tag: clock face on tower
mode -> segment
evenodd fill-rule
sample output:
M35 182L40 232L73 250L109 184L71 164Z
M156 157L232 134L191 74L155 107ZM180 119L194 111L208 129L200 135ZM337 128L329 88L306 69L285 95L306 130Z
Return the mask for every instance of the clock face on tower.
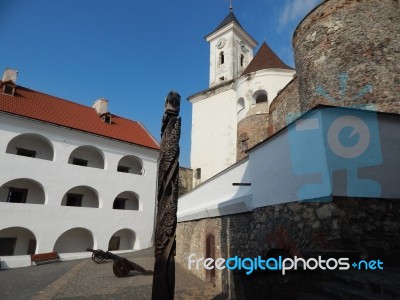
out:
M218 40L217 44L217 48L220 49L224 47L226 40L225 38L222 38Z
M243 53L244 51L244 53L248 52L248 49L247 49L245 44L242 40L241 42L240 40L239 45Z

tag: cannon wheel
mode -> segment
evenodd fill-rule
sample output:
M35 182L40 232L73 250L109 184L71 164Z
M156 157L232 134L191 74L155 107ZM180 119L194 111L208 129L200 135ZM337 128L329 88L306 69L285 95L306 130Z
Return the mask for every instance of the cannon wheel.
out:
M106 256L99 252L96 251L92 253L92 259L95 263L100 264L104 263L106 260L107 259Z
M120 260L116 260L113 264L113 271L115 276L118 277L126 277L130 273L131 267L131 266L128 260L124 259L118 259Z

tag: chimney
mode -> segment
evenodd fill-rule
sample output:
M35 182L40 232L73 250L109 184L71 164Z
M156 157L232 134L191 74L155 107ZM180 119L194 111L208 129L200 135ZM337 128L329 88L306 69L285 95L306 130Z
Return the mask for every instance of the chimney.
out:
M94 103L92 107L96 110L97 114L101 115L107 113L108 111L108 101L104 98L98 98Z
M8 68L6 68L4 72L2 80L2 84L0 85L2 93L7 95L14 96L16 87L16 83L18 71Z
M4 84L6 82L11 82L15 85L16 83L18 72L17 70L9 69L11 68L6 68L4 72L2 80Z

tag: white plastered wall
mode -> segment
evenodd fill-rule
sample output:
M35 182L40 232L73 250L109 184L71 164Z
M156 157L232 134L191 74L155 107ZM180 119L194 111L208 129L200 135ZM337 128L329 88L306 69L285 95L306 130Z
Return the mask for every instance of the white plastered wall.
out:
M0 230L11 227L22 227L31 231L37 239L36 253L52 252L57 239L65 232L73 228L84 228L93 234L93 248L107 250L110 237L116 232L122 229L131 229L135 234L135 242L134 249L142 249L152 246L152 238L154 222L157 163L158 151L89 134L5 114L1 114L0 131L0 159L2 166L0 180L0 186L14 179L25 178L31 179L41 184L44 188L45 204L27 204L0 202L0 210L9 212L0 219ZM54 161L25 157L6 153L7 144L15 137L24 133L33 133L41 135L50 140L54 148ZM86 167L68 164L68 160L73 150L84 145L91 145L101 150L104 155L105 169ZM62 206L61 202L66 192L77 186L87 186L98 193L99 208ZM143 162L144 175L117 172L118 161L126 155L135 155ZM129 191L138 195L140 210L119 210L113 209L113 202L119 193ZM2 257L2 267L12 267L30 264L30 259L25 256L19 259L15 257ZM70 257L77 258L90 255L88 252L74 255L70 254L60 256L66 259Z
M237 130L235 94L235 90L231 89L194 103L192 109L192 130L191 153L191 169L201 168L201 181L206 180L236 162L236 140Z
M295 73L295 70L275 69L268 69L264 70L260 70L250 74L243 76L236 81L236 108L237 106L237 102L240 98L244 98L244 108L238 112L237 120L238 122L244 118L255 105L254 93L262 90L267 92L268 100L268 108L262 113L267 113L269 110L269 106L273 99L277 96L278 92L284 88L292 79Z

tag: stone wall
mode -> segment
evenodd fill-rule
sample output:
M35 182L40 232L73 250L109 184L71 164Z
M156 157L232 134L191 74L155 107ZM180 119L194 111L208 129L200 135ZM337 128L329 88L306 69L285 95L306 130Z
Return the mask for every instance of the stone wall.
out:
M391 263L395 253L400 247L400 204L399 200L334 197L333 202L295 202L259 208L250 213L246 213L179 223L177 227L177 260L184 268L188 268L188 258L191 253L195 253L198 258L205 258L206 236L211 233L215 236L216 244L215 256L226 258L237 255L241 257L255 257L259 255L266 257L269 250L278 249L291 255L301 255L303 250L348 250L359 251L362 259L381 259L387 265ZM216 285L228 294L234 295L240 288L233 279L234 273L224 270L216 272ZM202 268L193 273L202 279L206 278L206 271Z
M296 68L299 84L301 111L307 111L319 103L349 107L367 107L373 110L400 113L400 103L399 99L400 89L400 21L400 8L398 0L329 0L324 2L311 12L299 25L295 31L293 41Z
M277 96L272 102L270 106L269 113L270 113L269 120L269 130L268 135L271 135L278 131L286 126L288 121L300 115L300 106L298 90L298 80L296 75L286 86L283 90L279 92Z
M179 168L179 197L192 190L193 186L193 170L188 168L180 167Z
M267 138L268 134L268 113L264 113L260 114L256 114L250 115L238 122L237 129L237 161L238 161L248 156L245 151Z

